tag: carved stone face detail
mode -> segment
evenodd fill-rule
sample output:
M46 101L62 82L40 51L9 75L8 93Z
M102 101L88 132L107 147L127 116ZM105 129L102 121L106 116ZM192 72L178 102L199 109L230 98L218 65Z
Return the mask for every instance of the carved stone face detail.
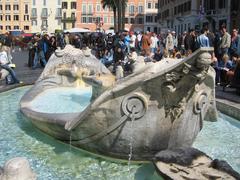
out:
M203 53L198 57L196 67L199 69L203 70L207 70L211 64L212 62L211 58L211 54L207 53Z

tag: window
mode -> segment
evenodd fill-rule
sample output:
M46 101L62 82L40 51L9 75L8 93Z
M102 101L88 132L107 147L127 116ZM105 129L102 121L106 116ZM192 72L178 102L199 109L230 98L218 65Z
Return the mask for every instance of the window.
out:
M32 17L37 17L37 8L32 8L32 15L31 13Z
M36 0L33 0L32 3L34 7L36 4Z
M62 15L62 9L61 8L57 8L56 11L56 17L61 17Z
M58 5L61 5L61 0L58 0Z
M13 5L13 9L14 11L18 11L19 9L19 5Z
M93 13L93 8L92 4L89 4L88 7L88 13L91 14Z
M14 21L19 21L19 15L14 15L13 17ZM15 29L15 28L14 27L14 29Z
M96 11L99 12L101 11L101 6L102 5L98 4L96 6Z
M32 26L37 26L37 20L32 20Z
M47 20L42 20L42 25L43 27L47 27L48 23Z
M62 2L62 9L67 9L68 7L68 6L67 2Z
M129 13L130 15L134 15L134 5L130 5L129 8Z
M63 13L63 18L66 19L67 15L66 17L66 12Z
M46 6L46 0L43 0L43 5Z
M150 23L153 22L153 16L146 16L146 22Z
M156 16L154 16L154 22L157 23L158 21L158 17Z
M24 15L24 21L29 21L29 15Z
M82 23L87 23L86 17L82 17L81 20Z
M225 9L226 7L226 0L219 0L219 9Z
M93 22L93 18L92 17L88 17L88 23L92 23Z
M19 26L14 26L13 29L18 30L19 28Z
M24 30L29 30L29 26L24 26Z
M71 9L76 9L76 2L71 2Z
M3 30L3 26L1 24L0 26L0 30Z
M114 17L111 17L111 24L115 23L114 22Z
M6 26L6 30L11 30L11 26Z
M82 13L85 14L86 14L86 4L82 4Z
M0 21L3 21L3 15L0 15Z
M191 23L188 23L188 30L192 29L191 28Z
M133 24L135 23L135 18L130 18L130 23Z
M125 24L126 24L130 23L128 22L128 18L125 18Z
M104 16L104 23L108 23L108 17L106 16Z
M11 5L5 5L5 10L10 11L11 9Z
M29 5L25 4L25 14L28 14L28 6Z
M138 18L138 24L143 24L144 22L143 17L139 17L141 18Z
M11 15L5 15L5 20L7 21L11 21Z
M75 19L75 13L71 13L71 18L74 19Z
M138 7L138 13L141 13L139 14L143 13L143 6L141 5L139 6Z
M158 3L155 3L155 9L158 9Z
M152 3L148 2L150 3L147 3L147 8L150 9L152 8Z
M0 9L2 12L2 5L0 5Z
M48 15L48 9L46 8L42 8L42 15L40 16L45 17L49 16Z

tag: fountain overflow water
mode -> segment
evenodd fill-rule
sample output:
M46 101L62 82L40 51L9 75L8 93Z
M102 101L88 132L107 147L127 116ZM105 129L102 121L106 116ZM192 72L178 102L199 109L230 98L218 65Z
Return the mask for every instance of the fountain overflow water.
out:
M130 168L131 162L131 161L133 153L133 124L135 120L135 113L136 107L135 104L132 108L131 112L132 112L130 116L131 120L130 130L131 132L130 136L129 151L128 167L129 175L131 172Z

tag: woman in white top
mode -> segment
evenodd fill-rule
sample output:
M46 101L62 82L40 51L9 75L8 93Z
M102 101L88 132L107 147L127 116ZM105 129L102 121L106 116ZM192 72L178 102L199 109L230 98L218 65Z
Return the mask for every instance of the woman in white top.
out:
M0 66L3 70L4 69L9 72L12 78L12 82L8 83L11 84L20 83L20 81L18 80L14 71L9 65L11 63L8 57L6 49L8 47L1 46L0 44Z

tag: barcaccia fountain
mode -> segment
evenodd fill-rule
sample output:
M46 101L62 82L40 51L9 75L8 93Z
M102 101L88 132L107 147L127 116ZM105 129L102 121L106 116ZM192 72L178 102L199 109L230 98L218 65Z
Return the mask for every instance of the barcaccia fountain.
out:
M129 144L131 139L134 151L131 158L136 161L143 161L150 160L157 152L171 148L187 147L191 146L198 133L202 127L204 119L216 120L217 116L215 102L214 79L215 75L214 70L211 66L211 52L214 50L210 48L202 48L190 56L184 59L165 59L156 63L149 63L145 67L135 70L135 72L122 80L116 81L114 77L107 68L94 57L90 55L85 56L81 50L76 49L69 45L65 49L56 51L55 55L51 57L41 76L36 83L23 97L20 103L21 107L21 112L31 120L34 125L44 132L61 141L70 143L70 139L72 145L93 153L120 159L129 159ZM45 92L58 89L64 87L77 88L91 94L88 105L77 112L71 113L49 113L43 112L34 105L35 101L39 101L44 104L48 102L40 101Z

